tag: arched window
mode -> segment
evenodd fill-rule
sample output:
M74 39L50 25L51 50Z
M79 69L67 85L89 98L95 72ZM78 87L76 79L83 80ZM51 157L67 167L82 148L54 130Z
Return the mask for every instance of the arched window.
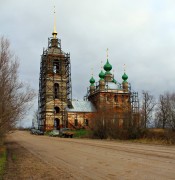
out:
M60 112L60 108L58 106L55 106L54 110L55 108L55 113L59 113Z
M56 83L54 85L54 94L55 98L59 98L59 85L60 84Z
M85 126L88 126L89 124L89 123L88 119L85 119Z
M106 101L110 101L110 96L108 94L106 97Z
M114 101L117 102L118 102L118 96L116 94L114 97Z
M60 70L60 65L58 61L56 59L54 63L53 61L53 71L54 73L58 73Z
M122 102L124 102L124 95L122 95Z
M76 118L74 121L74 126L78 126L78 120Z

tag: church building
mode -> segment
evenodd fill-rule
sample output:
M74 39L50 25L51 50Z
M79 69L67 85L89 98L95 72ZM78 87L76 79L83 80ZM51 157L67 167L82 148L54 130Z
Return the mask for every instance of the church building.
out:
M38 109L38 129L46 131L54 129L59 129L63 127L68 127L73 129L86 128L91 128L94 120L94 115L100 112L104 112L112 114L114 120L118 118L118 126L123 127L124 123L124 116L126 113L138 114L139 105L138 98L138 94L135 92L131 92L131 87L127 80L128 80L128 75L124 72L122 76L122 83L117 82L114 77L114 74L111 73L112 65L109 63L108 56L105 64L103 68L99 74L99 80L95 81L93 74L90 80L90 85L84 98L84 100L72 100L71 68L70 54L63 51L61 47L61 40L57 38L56 26L54 24L54 30L52 34L53 36L48 39L48 48L43 50L41 58L40 69L39 86Z

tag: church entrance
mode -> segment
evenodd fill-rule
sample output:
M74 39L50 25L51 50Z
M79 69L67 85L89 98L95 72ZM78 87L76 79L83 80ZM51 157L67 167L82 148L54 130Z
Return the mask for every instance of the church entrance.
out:
M59 130L60 128L60 120L57 118L55 118L54 123L54 129Z

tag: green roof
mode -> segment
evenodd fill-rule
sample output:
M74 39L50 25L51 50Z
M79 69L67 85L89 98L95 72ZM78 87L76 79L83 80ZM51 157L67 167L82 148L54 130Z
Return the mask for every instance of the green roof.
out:
M89 81L91 84L91 86L94 86L95 80L93 77L93 75Z
M126 82L127 82L128 77L125 72L122 77L123 81Z
M104 66L104 70L108 72L112 69L112 66L109 62L107 58L107 61L105 65Z
M105 75L105 74L101 69L101 72L99 74L100 79L104 79Z

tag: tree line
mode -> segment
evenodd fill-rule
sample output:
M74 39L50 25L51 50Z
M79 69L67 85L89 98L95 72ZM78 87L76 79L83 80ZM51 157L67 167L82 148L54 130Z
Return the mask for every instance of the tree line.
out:
M143 91L142 95L141 110L140 112L141 116L142 127L146 128L151 127L166 129L172 129L174 132L175 128L175 93L166 92L163 94L159 95L158 100L156 101L153 95L147 91Z

